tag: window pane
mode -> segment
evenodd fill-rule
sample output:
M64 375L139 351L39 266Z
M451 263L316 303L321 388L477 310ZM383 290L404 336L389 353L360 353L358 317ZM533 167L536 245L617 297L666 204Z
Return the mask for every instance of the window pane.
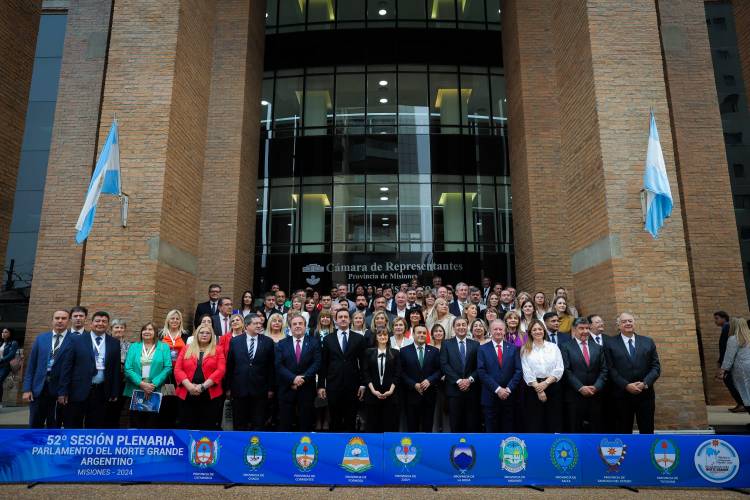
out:
M465 187L465 193L467 209L467 238L469 243L473 242L480 243L493 243L497 240L495 235L496 227L495 188L491 185L466 184ZM478 245L473 250L478 252L482 246ZM472 251L471 244L468 251Z
M31 84L29 98L30 101L56 101L58 87L61 64L61 58L37 58L34 62L32 83Z
M397 117L396 112L396 73L370 73L367 77L367 115L368 133L377 134L394 134Z
M337 134L363 134L365 121L365 76L360 74L341 74L336 76L336 117L335 121Z
M498 127L504 126L506 122L506 101L505 80L503 76L492 75L490 78L491 82L493 126Z
M330 27L335 18L334 0L308 0L308 23L324 23L314 28L316 29Z
M299 0L279 0L279 25L286 25L301 24L305 22L304 6L304 2L300 2Z
M296 225L296 216L297 204L292 197L298 198L299 193L296 189L289 187L277 187L270 190L271 206L269 234L271 242L271 252L281 252L286 251L287 245L294 243L294 229Z
M428 0L428 14L430 22L436 26L441 27L455 27L456 11L456 0Z
M422 251L420 243L433 241L433 228L431 218L431 184L401 184L399 188L400 202L399 217L400 230L401 251Z
M429 175L431 171L431 158L430 135L425 135L399 134L398 139L398 149L399 173L403 182L406 176L416 176L412 181L419 179L419 182L429 181Z
M427 74L409 73L400 73L398 83L398 105L400 132L408 134L425 134L429 133L429 109Z
M338 24L345 23L346 27L348 28L364 26L365 14L365 0L338 0L337 5L337 20Z
M386 21L390 21L394 20L396 16L395 7L395 0L370 0L368 3L368 20L372 26L381 26L385 25L390 26L396 25L392 22L383 22Z
M497 187L497 197L499 224L499 230L498 232L499 242L510 243L513 241L512 219L512 211L510 186L506 185L501 185Z
M411 20L420 21L423 26L426 19L425 2L420 0L398 0L398 16L399 20Z
M368 241L375 243L380 242L396 242L398 238L398 184L376 183L370 183L366 186L367 206ZM379 247L368 247L374 251L388 251L388 249Z
M262 133L265 133L271 129L271 114L273 107L273 87L274 79L264 79L262 84L261 95L261 127Z
M462 93L466 99L466 110L462 115L462 125L469 126L470 133L477 134L486 134L490 126L490 102L489 93L488 76L484 75L471 75L461 74L461 81Z
M465 108L465 102L461 103L459 96L458 79L456 74L438 73L431 73L430 78L431 131L435 133L458 133L458 128L454 126L461 124L462 103Z
M300 216L299 233L300 243L307 244L301 247L301 253L321 253L325 251L325 247L322 243L330 240L331 230L331 185L304 186L301 200L296 200ZM310 243L321 243L320 245L310 245Z
M274 118L274 129L284 133L284 135L290 135L300 127L303 78L299 77L292 78L281 78L277 79L273 114Z
M436 250L453 251L465 251L464 243L465 239L464 231L466 219L464 203L463 189L461 185L441 184L432 185L433 231L434 240L436 244ZM436 242L447 242L441 246Z
M67 15L46 14L41 16L40 20L35 57L39 58L48 57L62 57L67 20Z
M51 142L51 135L54 118L55 108L56 103L44 101L38 102L29 102L26 118L23 142L23 150L48 150Z
M458 0L458 8L459 20L462 21L459 27L470 28L483 28L485 19L485 5L483 0Z
M315 76L308 76L306 79L304 119L305 135L325 135L329 133L328 127L332 125L333 117L332 101L333 91L333 75L317 75Z
M365 190L364 185L334 185L333 232L333 244L333 252L363 252L365 248L366 235L365 214Z
M267 31L269 27L276 26L278 21L277 12L278 14L278 0L267 0L266 9L266 23Z
M487 19L489 23L500 23L501 19L501 11L500 0L486 0L487 15Z

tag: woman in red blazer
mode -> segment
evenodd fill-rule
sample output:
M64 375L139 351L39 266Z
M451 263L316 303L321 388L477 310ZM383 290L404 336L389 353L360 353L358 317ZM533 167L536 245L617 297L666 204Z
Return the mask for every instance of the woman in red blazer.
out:
M174 371L175 378L177 385L176 394L181 400L179 416L179 421L182 428L191 429L218 429L220 424L215 417L220 414L219 405L223 402L222 394L221 381L225 373L225 355L223 349L218 348L216 340L212 327L205 325L200 325L193 334L193 341L181 351L177 359Z

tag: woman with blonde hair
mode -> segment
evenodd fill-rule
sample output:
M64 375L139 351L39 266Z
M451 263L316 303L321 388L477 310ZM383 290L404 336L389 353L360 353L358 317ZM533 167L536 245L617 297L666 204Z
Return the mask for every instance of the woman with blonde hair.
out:
M393 320L392 329L393 327L393 334L390 338L390 346L392 349L399 350L413 343L413 338L404 336L407 330L407 322L405 318L397 317Z
M479 309L477 305L473 303L469 303L464 306L462 317L467 320L467 324L471 324L475 320L479 318Z
M512 310L505 313L504 318L507 327L505 336L505 340L510 343L513 343L517 348L523 346L526 341L526 336L520 330L521 319L519 314L516 310Z
M174 368L179 353L186 347L187 343L191 338L185 330L182 312L176 309L167 312L163 327L159 332L158 338L169 347L171 363ZM174 373L170 372L162 389L162 402L158 417L159 423L159 427L165 429L175 428L178 414L178 401L175 393L176 389L176 382L174 378Z
M750 413L750 328L745 318L730 318L730 327L728 340L723 362L717 378L723 379L725 372L730 371L736 388L740 395L746 410Z
M245 334L245 317L240 313L233 313L230 317L229 321L231 334L222 335L219 341L219 348L223 350L225 358L229 350L229 346L232 338Z
M377 331L378 328L384 328L388 331L390 336L392 330L392 326L388 318L387 314L383 311L378 311L373 313L370 322L370 331Z
M284 323L282 315L279 313L274 313L270 315L266 324L265 335L272 339L276 343L282 340L286 337L284 330Z
M219 424L216 417L221 414L222 394L221 381L225 375L226 362L223 350L218 348L213 329L207 326L201 325L193 333L194 341L180 352L174 370L175 378L178 384L175 395L182 400L180 407L180 422L182 427L187 429L218 430Z
M442 298L437 298L435 304L432 314L426 319L426 325L429 331L432 331L432 327L436 324L440 324L443 328L445 332L445 341L453 337L452 325L455 317L449 312L448 302Z

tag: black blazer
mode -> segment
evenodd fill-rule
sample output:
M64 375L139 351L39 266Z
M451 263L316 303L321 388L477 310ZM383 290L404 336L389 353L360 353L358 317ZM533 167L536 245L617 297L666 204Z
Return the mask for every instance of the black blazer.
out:
M386 351L383 384L380 383L379 370L378 350L376 346L368 349L364 352L362 359L363 372L363 380L366 388L365 393L365 403L376 403L381 401L372 394L369 388L371 382L375 390L383 393L389 391L392 384L396 386L397 392L401 376L401 369L399 356L399 352L388 347ZM391 399L395 401L395 392Z
M215 334L217 338L222 336L223 335L222 330L222 323L219 312L218 314L212 316L212 326ZM231 331L231 321L229 326ZM230 316L228 317L231 317L231 313Z
M560 346L564 364L564 375L565 399L570 402L583 397L578 391L582 386L594 386L599 394L603 390L606 384L608 373L608 368L603 348L590 339L587 343L590 362L587 366L577 340L573 340Z
M201 317L207 314L213 316L210 305L210 301L206 301L198 304L195 311L194 318L194 328L197 328L200 322ZM218 310L218 301L217 303L217 312Z
M449 304L449 313L456 317L461 317L462 315L461 309L458 301L455 300Z
M324 388L328 391L351 391L356 392L360 386L364 385L362 373L361 359L366 347L365 337L355 332L348 331L347 352L343 354L338 339L338 329L328 334L322 341L322 347L321 366L318 379L318 388Z
M424 360L423 367L419 366L416 344L410 344L399 351L402 373L402 384L406 392L407 402L413 404L419 403L425 397L428 401L436 399L437 389L437 385L440 380L442 373L440 366L440 351L432 345L425 345ZM414 385L426 379L430 382L430 387L421 396L416 390Z
M298 395L314 400L315 394L315 380L321 364L321 352L319 340L312 336L305 336L304 339L299 364L296 360L294 344L294 337L288 336L277 343L275 347L275 369L278 397L280 401L293 402ZM300 390L295 390L290 387L297 375L301 375L306 379Z
M647 385L649 391L653 389L653 384L660 375L660 363L654 342L651 338L634 334L635 352L632 360L622 340L619 335L607 340L604 347L609 369L609 375L615 387L615 392L624 393L628 384L634 382L641 381Z
M81 334L72 338L70 345L62 352L60 379L58 390L58 396L68 396L70 402L83 402L88 398L92 383L92 379L97 373L95 355L90 334ZM121 363L120 350L120 342L108 334L104 334L105 352L104 387L107 398L112 398L120 396L121 386L120 367Z
M466 362L464 366L461 360L457 338L453 337L443 343L440 353L440 359L441 369L445 376L445 391L447 397L460 396L466 394L466 392L461 391L456 384L457 380L462 379L472 378L476 381L471 386L470 391L478 391L480 383L477 372L477 355L479 347L479 342L466 338Z
M559 332L555 332L556 338L557 340L556 345L560 348L565 344L573 341L571 334L567 333L563 333ZM547 334L551 343L552 341L551 335L548 331Z
M252 361L250 360L247 345L247 335L240 335L231 339L226 357L225 387L231 390L232 397L244 398L249 396L258 397L265 397L268 391L275 391L275 342L263 334L256 337L255 355Z

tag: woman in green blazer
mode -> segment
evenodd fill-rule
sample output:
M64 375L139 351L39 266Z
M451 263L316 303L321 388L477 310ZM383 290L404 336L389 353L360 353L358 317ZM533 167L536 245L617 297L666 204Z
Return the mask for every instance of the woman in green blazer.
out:
M128 398L132 398L133 390L143 390L147 396L159 391L172 371L172 365L169 347L164 343L157 340L156 335L156 326L150 322L142 327L140 333L141 341L130 345L128 350L124 368L125 380L125 386L123 395ZM130 428L156 428L158 412L135 411L130 410Z

